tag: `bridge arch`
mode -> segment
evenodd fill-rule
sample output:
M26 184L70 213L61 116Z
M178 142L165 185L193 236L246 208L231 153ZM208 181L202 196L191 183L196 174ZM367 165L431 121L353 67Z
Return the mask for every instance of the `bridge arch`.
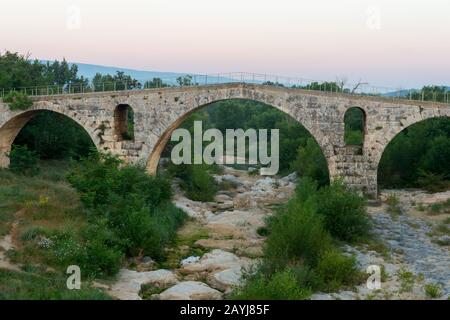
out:
M223 101L240 99L250 101L259 102L270 107L274 108L288 116L294 120L308 131L319 146L327 162L327 168L330 176L335 164L330 160L330 156L333 151L331 145L327 144L327 140L316 127L309 125L311 123L297 116L299 115L290 113L288 108L284 108L273 103L268 103L266 99L257 98L253 96L249 98L244 95L244 97L229 98L225 98L209 101L209 102L197 105L184 112L178 114L172 122L167 124L160 134L158 139L154 145L146 161L146 170L151 174L156 174L160 157L174 130L178 128L190 115L217 102Z
M358 106L352 106L347 108L343 115L344 129L344 145L349 146L356 146L361 147L361 152L364 148L364 141L367 134L367 116L366 111L362 108Z
M11 150L11 147L15 139L19 133L32 118L41 112L48 111L60 114L70 119L76 123L88 134L96 148L99 149L100 137L87 127L85 125L81 120L65 112L51 108L35 108L23 111L16 113L12 116L4 123L0 125L0 167L9 167L9 159L7 155Z
M391 131L387 132L383 137L382 147L377 150L378 151L375 155L377 186L377 190L379 190L380 165L387 148L401 133L417 124L422 123L429 120L436 119L446 119L450 122L450 111L446 113L444 112L440 113L436 112L427 114L420 113L421 116L413 115L405 119L400 126Z
M132 108L129 104L120 104L115 107L114 113L114 131L117 136L118 141L125 140L134 140L134 112Z

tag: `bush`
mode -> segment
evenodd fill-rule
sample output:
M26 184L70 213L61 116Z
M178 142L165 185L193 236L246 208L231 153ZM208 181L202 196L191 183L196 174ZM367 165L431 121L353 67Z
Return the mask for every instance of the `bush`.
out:
M117 237L102 223L90 225L83 230L81 239L71 232L58 232L50 238L52 242L50 259L56 260L56 263L64 269L71 265L79 265L83 278L92 278L110 276L116 274L119 270L124 256L119 245Z
M294 261L303 261L310 265L315 265L321 253L330 248L331 244L331 238L328 232L324 228L321 217L316 214L310 207L306 207L294 199L292 199L284 210L274 216L270 224L270 234L267 239L264 251L265 258L269 265L276 269Z
M108 218L108 226L115 231L119 238L122 240L123 248L128 255L133 255L143 254L148 255L157 260L162 260L164 257L164 248L176 235L176 231L184 222L186 215L181 209L176 208L173 204L168 201L153 209L151 209L138 201L128 200L123 200L119 202L114 201L115 205L108 208L106 214Z
M427 191L432 192L437 192L445 190L448 185L448 182L447 182L442 174L436 174L431 172L427 172L423 170L419 170L419 175L417 181L418 186L419 186Z
M270 277L266 277L264 274L259 272L255 275L247 279L247 281L243 287L238 289L231 297L231 299L242 300L299 300L308 298L311 294L311 290L299 286L295 275L289 268L284 270L275 272Z
M215 166L201 165L171 165L168 169L172 175L182 180L180 186L185 191L188 198L195 201L205 201L203 202L213 201L215 195L219 189L217 184L209 171L214 170Z
M300 177L309 177L317 181L320 186L324 186L329 184L329 175L327 162L324 156L322 151L317 143L313 138L309 138L305 146L299 146L296 159L290 165L291 169L296 171Z
M71 184L81 195L81 200L87 207L94 208L110 205L112 198L116 201L130 197L137 198L142 198L145 204L153 208L157 206L161 203L171 198L172 194L170 183L165 179L161 177L155 177L147 175L143 169L133 166L121 166L122 162L118 158L105 154L91 154L88 158L74 165L68 173L68 179Z
M307 265L303 263L298 263L289 267L293 271L300 286L311 289L313 291L324 290L325 286L324 279L317 273L316 268Z
M335 245L334 237L340 240L353 241L361 238L368 234L370 226L366 212L364 199L356 193L345 188L341 182L335 182L330 186L317 190L319 184L311 178L305 177L298 182L295 195L289 202L266 221L267 226L265 231L268 236L264 249L264 259L257 276L253 277L237 296L239 297L258 298L260 293L265 297L270 294L263 290L269 285L265 279L270 279L281 270L289 270L296 280L297 285L303 292L322 290L338 290L342 286L349 286L355 284L362 279L362 274L357 270L355 258L344 255Z
M148 175L140 168L133 166L120 166L121 162L116 158L109 155L93 155L74 166L68 174L68 180L80 194L80 198L87 210L89 222L95 226L99 220L104 228L104 234L109 233L110 241L106 241L109 237L102 237L97 243L93 242L89 248L92 252L99 251L101 260L97 263L104 274L112 274L118 270L110 267L118 260L117 252L129 255L149 255L158 260L162 260L164 256L164 247L175 237L176 231L183 223L186 216L184 212L174 207L169 201L172 194L171 187L168 181L161 177L153 177ZM108 251L102 252L102 246Z
M38 157L36 153L32 151L28 150L26 146L13 145L12 149L8 156L10 158L10 162L9 169L15 173L33 176L39 173L38 161Z
M15 91L9 93L5 96L3 97L3 101L4 103L8 103L9 105L10 110L25 110L30 108L33 104L32 100L25 94L21 92L17 92Z
M339 290L343 285L348 286L356 284L357 282L361 280L361 275L356 266L356 261L354 257L349 257L344 255L335 249L333 249L323 253L320 257L316 270L317 274L322 278L325 286L322 290L333 291Z
M370 223L365 204L365 199L355 191L347 189L342 182L338 181L317 191L317 195L308 200L313 202L318 214L322 216L325 228L335 237L340 240L353 242L359 239L367 237L370 229Z

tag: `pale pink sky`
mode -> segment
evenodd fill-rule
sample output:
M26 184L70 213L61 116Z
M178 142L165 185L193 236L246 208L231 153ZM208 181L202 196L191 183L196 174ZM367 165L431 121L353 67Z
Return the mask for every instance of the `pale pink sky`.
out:
M41 59L66 59L71 61L147 70L205 73L241 71L267 73L316 79L334 80L337 76L355 80L361 79L371 84L398 87L420 86L426 84L450 84L450 0L444 0L262 0L28 0L2 0L0 14L0 50L31 52L33 57Z

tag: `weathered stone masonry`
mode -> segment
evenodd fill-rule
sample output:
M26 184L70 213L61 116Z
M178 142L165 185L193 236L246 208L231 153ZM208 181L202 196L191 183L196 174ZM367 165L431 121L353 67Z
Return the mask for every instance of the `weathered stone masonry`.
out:
M407 127L422 120L435 117L450 117L450 105L436 103L402 100L391 100L379 97L368 97L257 85L241 84L225 84L219 85L93 93L33 97L34 104L31 109L24 111L10 111L7 105L0 102L0 166L5 167L10 163L5 153L9 152L12 142L23 126L39 111L50 110L66 115L81 125L88 133L99 150L110 152L119 156L127 162L145 164L150 174L156 171L161 152L172 132L189 114L200 108L216 101L237 98L250 99L268 104L288 114L301 123L314 137L322 149L328 163L331 179L341 177L349 184L372 196L377 196L377 168L384 149L394 136ZM352 147L344 145L344 114L350 107L358 107L365 112L365 134L362 154L357 154ZM135 130L133 141L123 140L118 133L116 109L119 105L129 105L134 111Z

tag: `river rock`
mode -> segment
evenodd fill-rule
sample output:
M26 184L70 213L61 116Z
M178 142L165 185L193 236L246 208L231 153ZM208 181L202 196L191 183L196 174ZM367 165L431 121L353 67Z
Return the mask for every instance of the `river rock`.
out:
M234 287L239 286L242 277L242 273L241 268L235 267L229 269L218 271L212 274L209 278L209 284L213 287L218 289L222 291L226 291Z
M207 271L210 272L219 270L223 270L235 267L241 268L242 267L248 267L251 263L250 259L244 258L240 258L232 253L218 249L216 249L208 253L204 254L202 258L198 262L189 264L182 266L181 271L185 273L190 273Z
M180 264L182 265L180 266L184 266L189 264L198 262L200 259L200 257L196 256L191 256L185 259L181 260Z
M154 299L167 300L218 300L222 299L222 293L217 290L210 287L204 283L196 281L185 281L181 282L174 286L153 297Z
M109 289L109 294L114 297L121 300L141 300L139 294L142 284L150 284L162 288L171 286L179 282L176 275L171 271L163 269L157 270L155 271L141 272L125 269L121 269L118 275L118 281Z

